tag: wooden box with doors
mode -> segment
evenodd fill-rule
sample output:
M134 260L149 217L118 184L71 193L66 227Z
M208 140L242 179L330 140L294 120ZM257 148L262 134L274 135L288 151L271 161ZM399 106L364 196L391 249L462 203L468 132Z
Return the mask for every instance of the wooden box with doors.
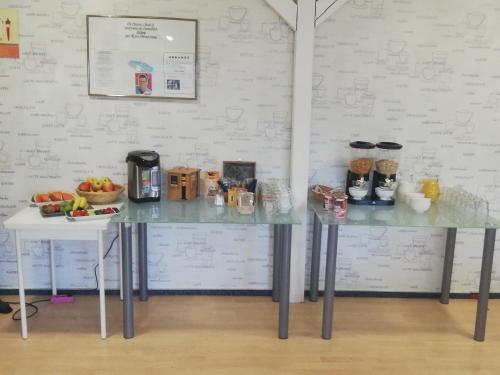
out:
M176 167L171 169L167 170L167 198L170 200L191 200L197 197L199 193L200 169L181 167Z

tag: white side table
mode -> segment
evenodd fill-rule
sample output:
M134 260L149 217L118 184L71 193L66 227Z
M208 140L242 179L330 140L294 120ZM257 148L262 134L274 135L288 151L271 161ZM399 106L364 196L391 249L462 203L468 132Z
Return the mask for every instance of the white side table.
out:
M19 289L21 320L21 334L23 339L28 338L23 272L21 247L24 240L50 240L51 281L53 294L57 293L54 257L52 242L54 240L93 240L98 242L99 293L100 303L100 322L101 338L105 339L107 335L106 328L105 296L104 273L104 265L103 261L104 251L103 236L109 225L110 219L95 220L91 221L69 222L64 216L49 218L45 218L41 216L38 207L28 207L23 209L8 219L3 223L5 228L11 230L15 230L16 246L16 253L18 269Z

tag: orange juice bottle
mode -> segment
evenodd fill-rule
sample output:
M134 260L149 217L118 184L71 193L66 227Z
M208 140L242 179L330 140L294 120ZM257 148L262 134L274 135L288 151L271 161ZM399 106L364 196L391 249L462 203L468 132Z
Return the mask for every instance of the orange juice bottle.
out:
M437 202L439 198L440 192L440 188L439 183L437 178L427 178L429 179L424 179L422 182L422 186L421 191L425 196L426 198L430 198L433 203Z

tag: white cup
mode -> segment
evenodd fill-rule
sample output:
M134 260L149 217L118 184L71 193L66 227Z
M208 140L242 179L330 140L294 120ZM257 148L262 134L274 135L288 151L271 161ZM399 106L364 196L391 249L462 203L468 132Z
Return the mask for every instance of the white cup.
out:
M413 210L414 210L418 213L422 213L426 211L430 208L431 203L431 199L429 198L425 198L413 197L415 198L411 198L410 204Z
M397 188L398 197L401 201L405 201L404 196L409 193L413 193L417 192L417 187L415 183L409 182L404 182L404 181L399 183L398 190Z

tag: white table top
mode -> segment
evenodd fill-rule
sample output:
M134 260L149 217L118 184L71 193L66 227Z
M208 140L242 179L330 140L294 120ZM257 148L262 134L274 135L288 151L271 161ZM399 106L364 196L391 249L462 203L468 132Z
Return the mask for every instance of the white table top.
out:
M65 216L61 216L48 218L42 217L38 207L26 207L3 222L5 229L16 230L72 230L85 231L106 230L110 221L110 218L104 219L71 222L67 220ZM122 203L100 206L103 207L120 207ZM92 206L97 209L101 207L97 205Z

